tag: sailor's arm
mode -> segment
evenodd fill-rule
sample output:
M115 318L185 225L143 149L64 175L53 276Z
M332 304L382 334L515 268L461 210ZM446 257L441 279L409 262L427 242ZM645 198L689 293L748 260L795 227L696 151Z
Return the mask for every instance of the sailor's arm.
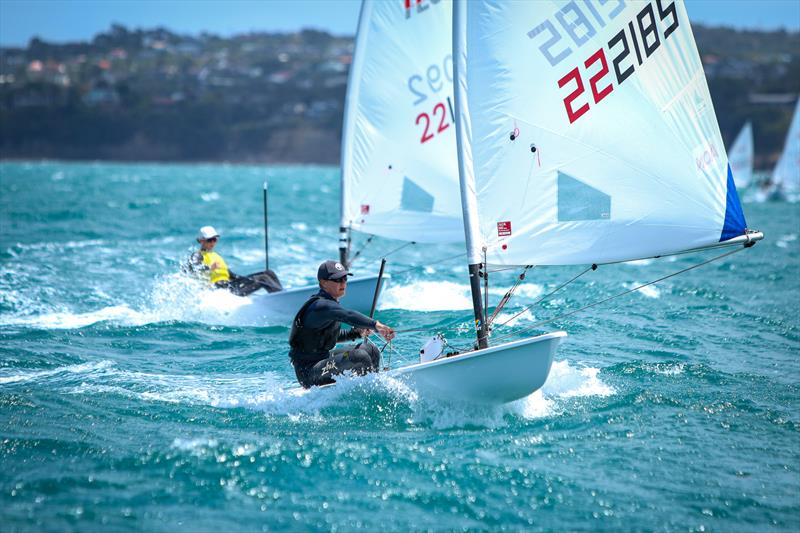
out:
M312 317L307 314L307 319L311 318L315 322L322 322L328 320L332 320L347 324L357 329L345 332L345 335L349 335L358 330L377 330L386 340L391 340L394 336L394 330L378 321L368 317L356 311L346 309L337 303L330 301L319 301L316 306ZM340 340L352 340L358 337L352 337L342 338L340 333ZM360 332L354 334L360 336Z

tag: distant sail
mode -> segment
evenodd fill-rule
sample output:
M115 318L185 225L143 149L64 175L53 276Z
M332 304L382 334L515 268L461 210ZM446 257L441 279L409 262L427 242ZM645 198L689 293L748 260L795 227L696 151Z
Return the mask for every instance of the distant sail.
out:
M752 181L754 153L753 135L751 122L747 121L737 136L729 152L729 161L735 184L738 189L742 189L748 186Z
M354 55L348 86L342 147L342 227L402 240L425 242L463 242L464 236L459 191L455 134L452 111L452 4L448 2L425 3L396 1L386 2L366 0L362 6Z
M782 193L789 194L795 194L800 192L800 98L798 98L793 117L786 138L782 154L773 172L773 181Z
M470 264L483 261L484 249L489 264L578 264L624 261L706 247L744 234L746 226L685 7L681 1L619 2L541 0L534 2L457 2L454 19L454 55L456 59L456 96L463 203Z

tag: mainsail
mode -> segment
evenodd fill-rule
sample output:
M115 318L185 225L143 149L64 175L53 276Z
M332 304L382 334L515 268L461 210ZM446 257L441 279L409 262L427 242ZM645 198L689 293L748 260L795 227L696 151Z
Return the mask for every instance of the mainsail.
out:
M783 151L773 173L773 182L783 194L795 194L800 192L800 98L798 98L791 124L788 132L786 138Z
M746 225L685 7L681 1L655 0L649 2L540 0L535 2L457 2L454 17L454 46L459 154L469 264L592 264L652 257L712 246L746 234Z
M421 242L458 242L464 239L458 180L452 95L453 68L451 51L452 6L450 2L423 3L394 1L388 2L365 0L362 5L353 62L348 83L342 147L342 172L341 225L343 233L350 229L391 238Z
M752 182L754 152L753 135L751 122L747 121L737 136L729 152L729 161L735 184L738 189L746 188Z

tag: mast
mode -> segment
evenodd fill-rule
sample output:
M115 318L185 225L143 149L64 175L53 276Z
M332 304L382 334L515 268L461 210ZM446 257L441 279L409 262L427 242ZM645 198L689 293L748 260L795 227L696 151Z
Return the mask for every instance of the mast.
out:
M354 45L353 61L349 70L344 109L341 151L340 221L339 228L339 254L340 262L347 268L349 264L350 229L351 221L347 219L346 205L349 188L349 179L352 172L353 146L352 132L354 119L353 115L356 113L359 96L360 86L357 82L360 78L363 65L363 54L356 54L355 50L366 45L362 42L366 39L366 26L368 25L372 3L365 0L361 6Z
M454 88L458 162L461 198L470 285L474 314L478 349L488 348L488 329L484 319L484 314L480 284L481 268L486 268L481 262L481 255L479 247L480 239L478 228L478 219L477 200L475 192L475 182L471 160L471 124L469 115L463 112L467 107L468 102L466 71L466 7L463 2L456 1L453 6L453 36Z
M269 271L269 220L267 216L267 180L264 180L264 246L265 268Z
M350 237L350 229L344 226L340 226L339 231L339 262L347 268L349 267L349 259Z

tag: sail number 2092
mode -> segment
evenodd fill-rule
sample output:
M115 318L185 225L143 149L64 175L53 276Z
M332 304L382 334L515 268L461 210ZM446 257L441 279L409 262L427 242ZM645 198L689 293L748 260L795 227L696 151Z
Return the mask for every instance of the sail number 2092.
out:
M407 85L413 99L412 106L416 106L436 97L443 90L445 94L445 101L435 102L433 106L429 102L424 105L416 117L415 123L421 130L420 144L424 144L448 129L453 118L451 100L448 94L452 92L453 74L453 60L451 54L446 54L439 64L432 64L424 69L425 77L417 73L408 78ZM450 107L449 122L448 118L448 107Z
M610 69L606 54L606 48L619 86L635 72L637 62L640 67L660 46L662 41L656 16L662 22L664 42L679 25L674 0L656 0L647 4L602 47L593 52L582 64L584 73L587 77L595 105L614 90L613 81L604 81ZM597 32L588 15L573 0L558 11L555 18L570 36L577 48L589 41ZM558 87L570 91L563 99L568 120L572 125L591 108L588 101L576 108L576 101L586 91L580 63L558 80ZM528 37L532 39L545 32L550 34L550 38L538 47L551 66L557 66L573 52L569 46L558 49L557 45L562 38L552 21L548 19L529 32ZM584 0L584 6L601 28L607 24L591 0ZM615 18L624 8L624 0L619 0L614 10L608 13L609 21ZM636 56L635 62L632 58L626 69L625 64L632 51Z

